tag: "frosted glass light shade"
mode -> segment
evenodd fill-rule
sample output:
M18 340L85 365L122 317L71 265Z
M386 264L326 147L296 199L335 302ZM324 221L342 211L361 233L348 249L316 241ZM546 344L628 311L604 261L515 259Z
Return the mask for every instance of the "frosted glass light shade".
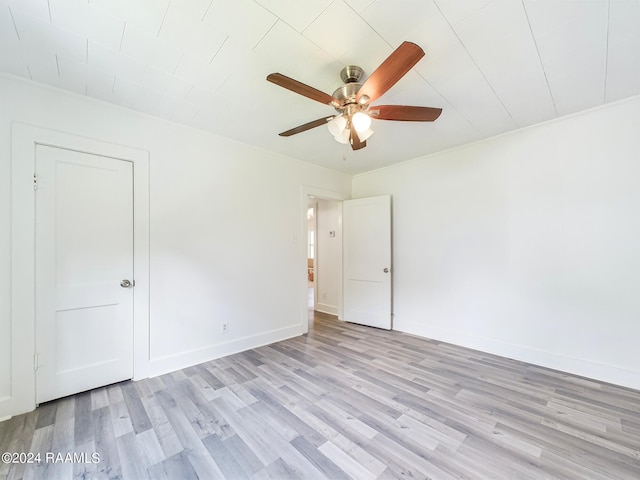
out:
M349 143L350 135L350 130L348 129L344 129L339 135L335 136L336 141L340 143L345 144Z
M358 132L358 135L361 141L365 141L374 133L372 129L370 128L369 128L363 132Z
M335 117L327 123L328 128L331 134L335 137L341 134L344 130L346 126L346 119L341 115Z
M363 112L356 112L353 116L351 120L352 124L358 133L363 132L370 128L371 122L371 117Z

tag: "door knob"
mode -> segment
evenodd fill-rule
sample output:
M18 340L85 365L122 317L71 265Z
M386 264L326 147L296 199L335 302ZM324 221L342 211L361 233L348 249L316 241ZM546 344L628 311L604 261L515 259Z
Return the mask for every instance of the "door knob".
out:
M130 280L126 279L125 279L120 282L120 286L124 288L128 288L132 286L132 282Z
M389 268L386 268L386 266L383 270L384 273L389 273Z

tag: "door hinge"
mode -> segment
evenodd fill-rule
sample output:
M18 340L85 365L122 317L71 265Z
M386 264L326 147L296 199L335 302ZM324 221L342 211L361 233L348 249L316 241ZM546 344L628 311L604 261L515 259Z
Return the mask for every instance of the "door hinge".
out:
M34 364L34 371L37 371L39 367L39 354L35 353L33 356Z
M34 191L37 191L38 187L38 178L37 173L34 173L33 178L33 187Z

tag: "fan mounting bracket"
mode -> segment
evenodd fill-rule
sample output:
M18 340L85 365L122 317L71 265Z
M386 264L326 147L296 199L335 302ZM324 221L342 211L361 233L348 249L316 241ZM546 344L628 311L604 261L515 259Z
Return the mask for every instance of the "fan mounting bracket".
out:
M340 75L341 80L345 83L358 83L361 81L364 74L364 70L360 67L355 65L347 65L341 70Z

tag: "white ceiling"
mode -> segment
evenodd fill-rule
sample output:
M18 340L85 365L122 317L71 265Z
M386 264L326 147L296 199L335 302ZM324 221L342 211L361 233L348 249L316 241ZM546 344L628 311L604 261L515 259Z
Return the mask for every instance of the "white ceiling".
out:
M562 116L640 93L640 0L158 0L0 0L0 70L84 95L229 137L265 149L349 173L366 171ZM404 40L416 42L427 55L376 104L398 104L443 107L443 113L435 123L374 121L374 133L365 149L355 152L335 141L324 126L287 138L279 137L277 133L333 113L333 109L265 81L268 73L279 72L331 94L340 85L339 72L344 65L357 64L369 75Z

